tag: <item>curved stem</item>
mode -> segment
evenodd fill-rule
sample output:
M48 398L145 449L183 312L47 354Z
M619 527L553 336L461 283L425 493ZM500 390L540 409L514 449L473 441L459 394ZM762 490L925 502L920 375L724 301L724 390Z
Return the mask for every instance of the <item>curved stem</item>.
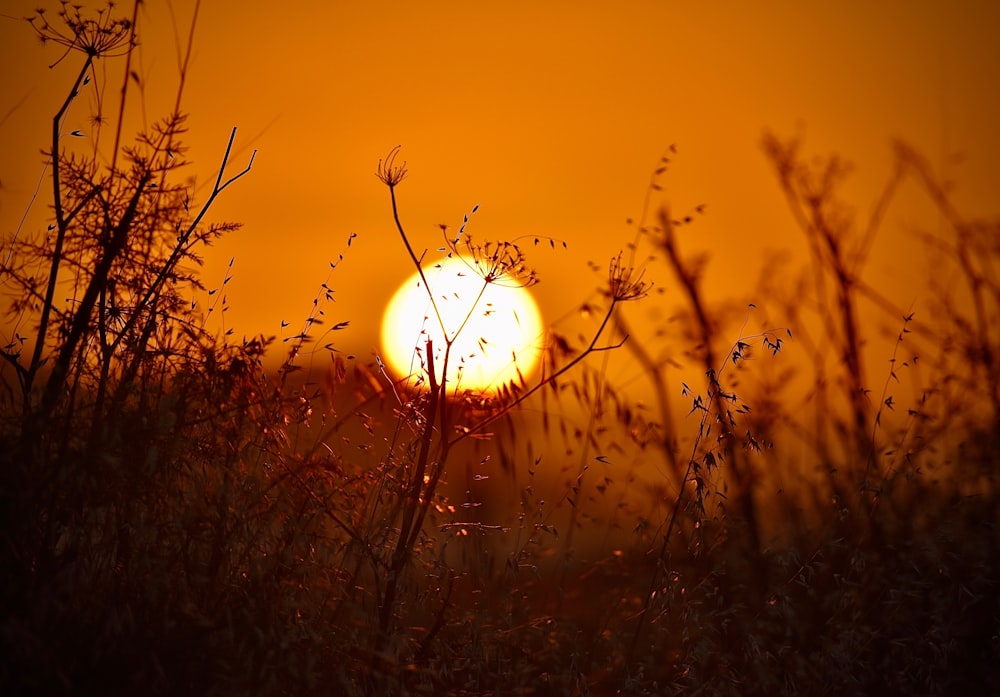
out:
M93 62L93 57L88 55L70 91L59 110L53 118L52 127L52 150L50 155L52 162L53 204L56 222L56 238L53 250L47 287L42 309L36 341L27 373L25 393L30 392L34 376L40 364L49 323L68 224L64 211L61 193L60 161L59 148L62 119L72 102Z
M409 240L401 223L398 212L397 200L395 194L395 184L389 184L390 193L393 217L395 224L409 256L415 266L427 292L435 314L443 335L447 338L447 335L442 316L439 311L437 305L430 288L427 282L420 258L416 254Z

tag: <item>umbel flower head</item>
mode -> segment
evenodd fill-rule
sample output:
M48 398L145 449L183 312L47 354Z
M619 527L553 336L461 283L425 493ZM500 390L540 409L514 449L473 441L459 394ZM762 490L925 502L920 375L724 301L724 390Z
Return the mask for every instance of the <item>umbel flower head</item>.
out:
M397 144L384 159L380 159L377 168L376 175L387 187L393 188L401 182L405 177L407 173L405 160L401 165L396 165L396 158L400 150L401 146Z
M462 259L471 259L465 263L486 282L511 287L526 287L534 285L539 281L534 270L527 266L525 254L517 244L507 241L498 241L475 242L470 234L463 232L457 240L447 240L450 254Z
M510 241L496 241L476 242L466 228L471 216L479 210L477 203L465 217L457 235L452 238L447 234L447 225L440 225L449 252L448 256L462 259L470 269L486 282L511 287L527 287L538 283L538 278L534 270L526 265L526 256L518 244Z
M44 44L50 41L66 47L67 51L78 50L93 58L108 56L124 55L132 46L132 22L128 19L112 17L114 2L109 2L106 8L98 11L96 18L83 17L81 5L70 5L67 1L63 0L58 16L66 29L55 26L47 21L45 9L36 9L36 16L27 18Z
M627 265L622 262L622 251L611 259L609 267L609 283L608 294L614 301L621 302L639 299L645 296L653 284L643 280L645 269L637 271L631 264Z

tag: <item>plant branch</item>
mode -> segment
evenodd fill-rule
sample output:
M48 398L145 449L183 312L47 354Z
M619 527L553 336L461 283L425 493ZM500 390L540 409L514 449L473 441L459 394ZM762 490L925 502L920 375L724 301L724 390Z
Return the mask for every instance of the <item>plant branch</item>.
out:
M57 229L45 297L43 302L37 337L28 371L28 383L25 391L30 391L34 376L40 364L45 342L62 256L62 252L69 223L64 215L61 186L60 155L60 135L62 120L71 103L79 93L79 89L93 62L93 57L88 55L69 93L52 121L52 140L51 149L53 196L53 204Z

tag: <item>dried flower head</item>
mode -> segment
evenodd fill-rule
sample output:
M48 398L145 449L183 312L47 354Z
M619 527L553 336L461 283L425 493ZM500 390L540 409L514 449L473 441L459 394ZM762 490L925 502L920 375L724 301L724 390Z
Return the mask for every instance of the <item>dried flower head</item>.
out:
M639 299L646 296L653 283L643 281L644 269L637 271L631 264L627 265L622 262L622 252L612 258L609 267L609 285L608 294L614 301L619 302Z
M405 160L401 165L397 165L395 161L400 150L401 146L397 144L390 152L384 160L380 159L378 165L376 176L386 185L392 188L399 184L405 177L407 173Z
M112 17L114 2L109 2L106 8L98 11L96 18L85 17L82 13L82 6L70 4L63 0L58 16L66 28L55 27L46 20L45 9L38 9L35 16L27 20L33 27L43 43L52 42L66 47L67 51L78 50L93 58L108 56L124 55L132 46L132 23L130 19Z
M527 266L525 254L518 245L508 241L476 243L470 235L464 232L458 239L449 242L449 246L453 254L463 259L485 282L516 287L527 287L537 283L538 279L535 271Z

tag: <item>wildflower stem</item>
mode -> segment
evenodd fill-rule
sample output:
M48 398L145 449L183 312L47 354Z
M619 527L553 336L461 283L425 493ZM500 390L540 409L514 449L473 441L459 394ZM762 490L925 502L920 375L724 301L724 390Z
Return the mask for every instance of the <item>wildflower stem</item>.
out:
M541 389L569 371L591 353L618 348L623 345L627 337L612 345L599 347L597 344L608 325L619 301L612 296L609 307L588 346L563 366L551 374L540 379L538 383L515 398L502 409L496 411L475 424L469 427L446 443L450 447L471 436L502 417Z
M115 130L115 138L111 156L111 163L108 171L114 174L120 147L121 136L124 125L124 115L127 99L127 95L131 72L131 62L133 51L129 50L125 56L125 63L122 84L118 118ZM134 2L133 16L130 28L129 46L135 46L135 38L140 2Z
M63 117L76 96L83 81L93 62L93 57L88 55L69 93L53 119L52 126L52 150L50 155L52 164L53 201L56 229L56 234L45 297L43 302L37 337L27 375L26 394L30 391L34 376L40 364L52 308L68 223L64 212L61 191L60 162L60 132Z
M398 212L397 200L395 193L395 183L390 181L386 183L389 188L394 222L410 258L416 268L424 287L426 290L437 320L441 329L442 335L447 336L446 330L442 316L438 309L435 299L426 278L420 259L416 254L401 223Z

